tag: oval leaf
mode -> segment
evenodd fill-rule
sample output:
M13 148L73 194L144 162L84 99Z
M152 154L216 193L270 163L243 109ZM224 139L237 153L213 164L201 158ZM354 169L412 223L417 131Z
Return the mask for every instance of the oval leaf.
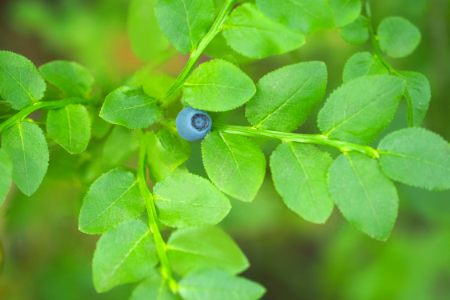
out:
M421 39L421 34L417 27L407 20L401 17L387 17L379 25L377 33L377 38L381 49L391 57L398 58L407 56L415 50L419 44Z
M361 0L329 0L329 4L333 12L335 24L339 27L345 26L351 23L357 19L360 14L362 5L361 4Z
M359 16L354 22L350 24L339 29L339 33L342 38L347 42L351 44L361 44L365 42L369 39L368 22L367 18L363 16Z
M344 68L343 77L343 82L345 83L349 81L360 77L372 75L389 75L389 72L386 68L377 57L373 56L368 52L360 52L352 56L346 63Z
M119 165L135 153L136 153L139 147L138 134L136 130L131 130L121 126L115 126L107 138L103 149L102 162L106 164L111 166L115 166Z
M140 283L136 287L133 291L131 296L129 300L149 300L153 299L160 300L182 300L178 295L174 295L170 290L167 283L166 279L161 276L158 272L154 271L151 276Z
M408 102L407 122L410 127L420 126L428 110L429 105L431 98L431 91L429 82L427 78L423 75L419 73L415 72L399 71L400 77L406 81L406 90L404 95Z

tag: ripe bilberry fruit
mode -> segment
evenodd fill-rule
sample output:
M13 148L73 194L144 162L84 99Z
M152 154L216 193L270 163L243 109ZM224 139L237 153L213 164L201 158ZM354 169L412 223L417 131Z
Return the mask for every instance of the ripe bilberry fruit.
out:
M178 115L176 119L176 124L177 130L180 136L186 140L191 141L197 141L203 139L206 135L211 130L212 122L210 116L204 111L198 110L191 107L187 107L181 111Z

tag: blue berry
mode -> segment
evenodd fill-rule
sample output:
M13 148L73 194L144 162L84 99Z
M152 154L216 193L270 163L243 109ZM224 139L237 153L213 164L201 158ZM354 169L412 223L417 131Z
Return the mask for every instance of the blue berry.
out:
M191 141L197 141L202 139L209 133L211 129L212 123L210 116L206 112L192 108L193 107L187 107L181 111L178 115L176 119L176 124L177 130L180 136L186 140Z

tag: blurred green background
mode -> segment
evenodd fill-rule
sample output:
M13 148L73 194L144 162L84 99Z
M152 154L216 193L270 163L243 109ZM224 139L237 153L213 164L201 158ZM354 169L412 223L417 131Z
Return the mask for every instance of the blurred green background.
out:
M360 300L379 299L438 300L450 299L450 193L425 191L399 184L400 208L398 221L388 242L376 242L350 226L336 209L325 225L309 224L287 209L274 189L269 173L254 203L244 203L232 199L233 211L220 225L233 237L249 258L252 267L242 274L264 285L268 289L264 299L331 299ZM137 158L126 153L133 145L119 153L104 153L105 136L110 127L105 125L104 132L92 140L87 151L79 156L71 156L54 143L50 143L50 167L44 183L32 197L26 197L13 186L5 202L0 208L0 238L4 251L4 264L0 276L0 299L14 300L45 299L127 299L132 289L132 284L116 288L106 294L97 294L93 288L90 263L98 236L85 235L78 231L78 215L84 194L92 181L119 161L112 163L104 157L122 155L126 167L135 168ZM127 31L127 15L129 0L50 0L44 1L0 0L0 50L9 50L26 56L38 66L55 59L73 60L85 65L95 76L99 86L106 93L124 83L130 75L145 65L132 51ZM373 2L372 10L375 26L386 16L403 16L419 27L422 33L422 42L413 55L403 59L389 60L395 69L423 72L431 82L432 100L424 126L450 140L450 18L450 0L379 0ZM302 61L318 60L326 62L329 74L328 94L342 83L342 73L345 62L354 53L371 50L370 44L352 46L341 40L337 30L308 35L306 45L291 53L251 62L235 57L242 69L256 81L265 74L282 66ZM161 73L176 77L183 67L187 56L176 55L155 70L159 75L151 80L155 93L167 87L171 79ZM192 172L206 176L201 164L200 143L192 143L193 154L186 166ZM406 126L406 101L403 101L393 122L381 135ZM317 133L316 112L297 131L305 133ZM231 124L247 124L241 107L226 119ZM278 145L276 141L257 139L267 156ZM180 104L171 105L171 113L174 117L180 109ZM325 148L336 156L334 149ZM210 58L205 55L202 62Z

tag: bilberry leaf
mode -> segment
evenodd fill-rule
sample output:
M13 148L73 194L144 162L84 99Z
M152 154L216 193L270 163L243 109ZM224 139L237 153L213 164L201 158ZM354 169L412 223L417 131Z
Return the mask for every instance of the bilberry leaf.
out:
M13 166L11 160L10 160L8 155L4 149L0 149L0 175L1 173L0 180L0 205L2 204L6 196L11 184L12 180L12 174Z
M137 285L133 291L129 300L148 300L152 299L159 300L182 300L178 295L174 295L170 290L167 283L167 280L163 277L155 270L150 276Z
M11 110L13 106L12 102L6 101L4 101L0 100L0 115L5 113Z
M419 44L421 39L421 34L417 27L403 17L387 17L378 25L377 38L381 49L391 57L398 58L407 56L415 50Z
M372 56L369 52L361 52L355 54L346 62L343 73L343 82L345 83L356 78L365 76L374 75L387 75L390 73L386 68L376 56Z
M431 91L429 81L422 73L403 71L398 71L400 77L406 81L406 89L404 95L408 102L407 122L410 127L415 127L420 126L428 110L429 105L431 98Z
M131 130L121 126L115 126L111 132L108 136L105 142L103 150L102 162L108 165L115 166L119 165L135 153L136 153L139 147L138 134L135 130Z
M363 16L359 16L355 21L350 24L339 29L339 33L342 38L347 42L351 44L361 44L365 42L369 39L368 22L367 18Z
M376 160L368 157L363 154L354 152L350 152L337 158L331 166L329 172L329 187L332 198L341 212L348 221L358 229L364 232L373 238L384 241L388 238L394 225L397 216L398 206L398 196L395 186L381 171Z
M345 26L351 23L357 19L360 14L361 10L361 0L329 0L329 4L333 12L335 22L336 26L341 27Z
M101 139L107 135L112 126L112 124L108 122L107 122L99 116L100 109L97 108L93 106L87 106L90 115L92 136L96 138Z

